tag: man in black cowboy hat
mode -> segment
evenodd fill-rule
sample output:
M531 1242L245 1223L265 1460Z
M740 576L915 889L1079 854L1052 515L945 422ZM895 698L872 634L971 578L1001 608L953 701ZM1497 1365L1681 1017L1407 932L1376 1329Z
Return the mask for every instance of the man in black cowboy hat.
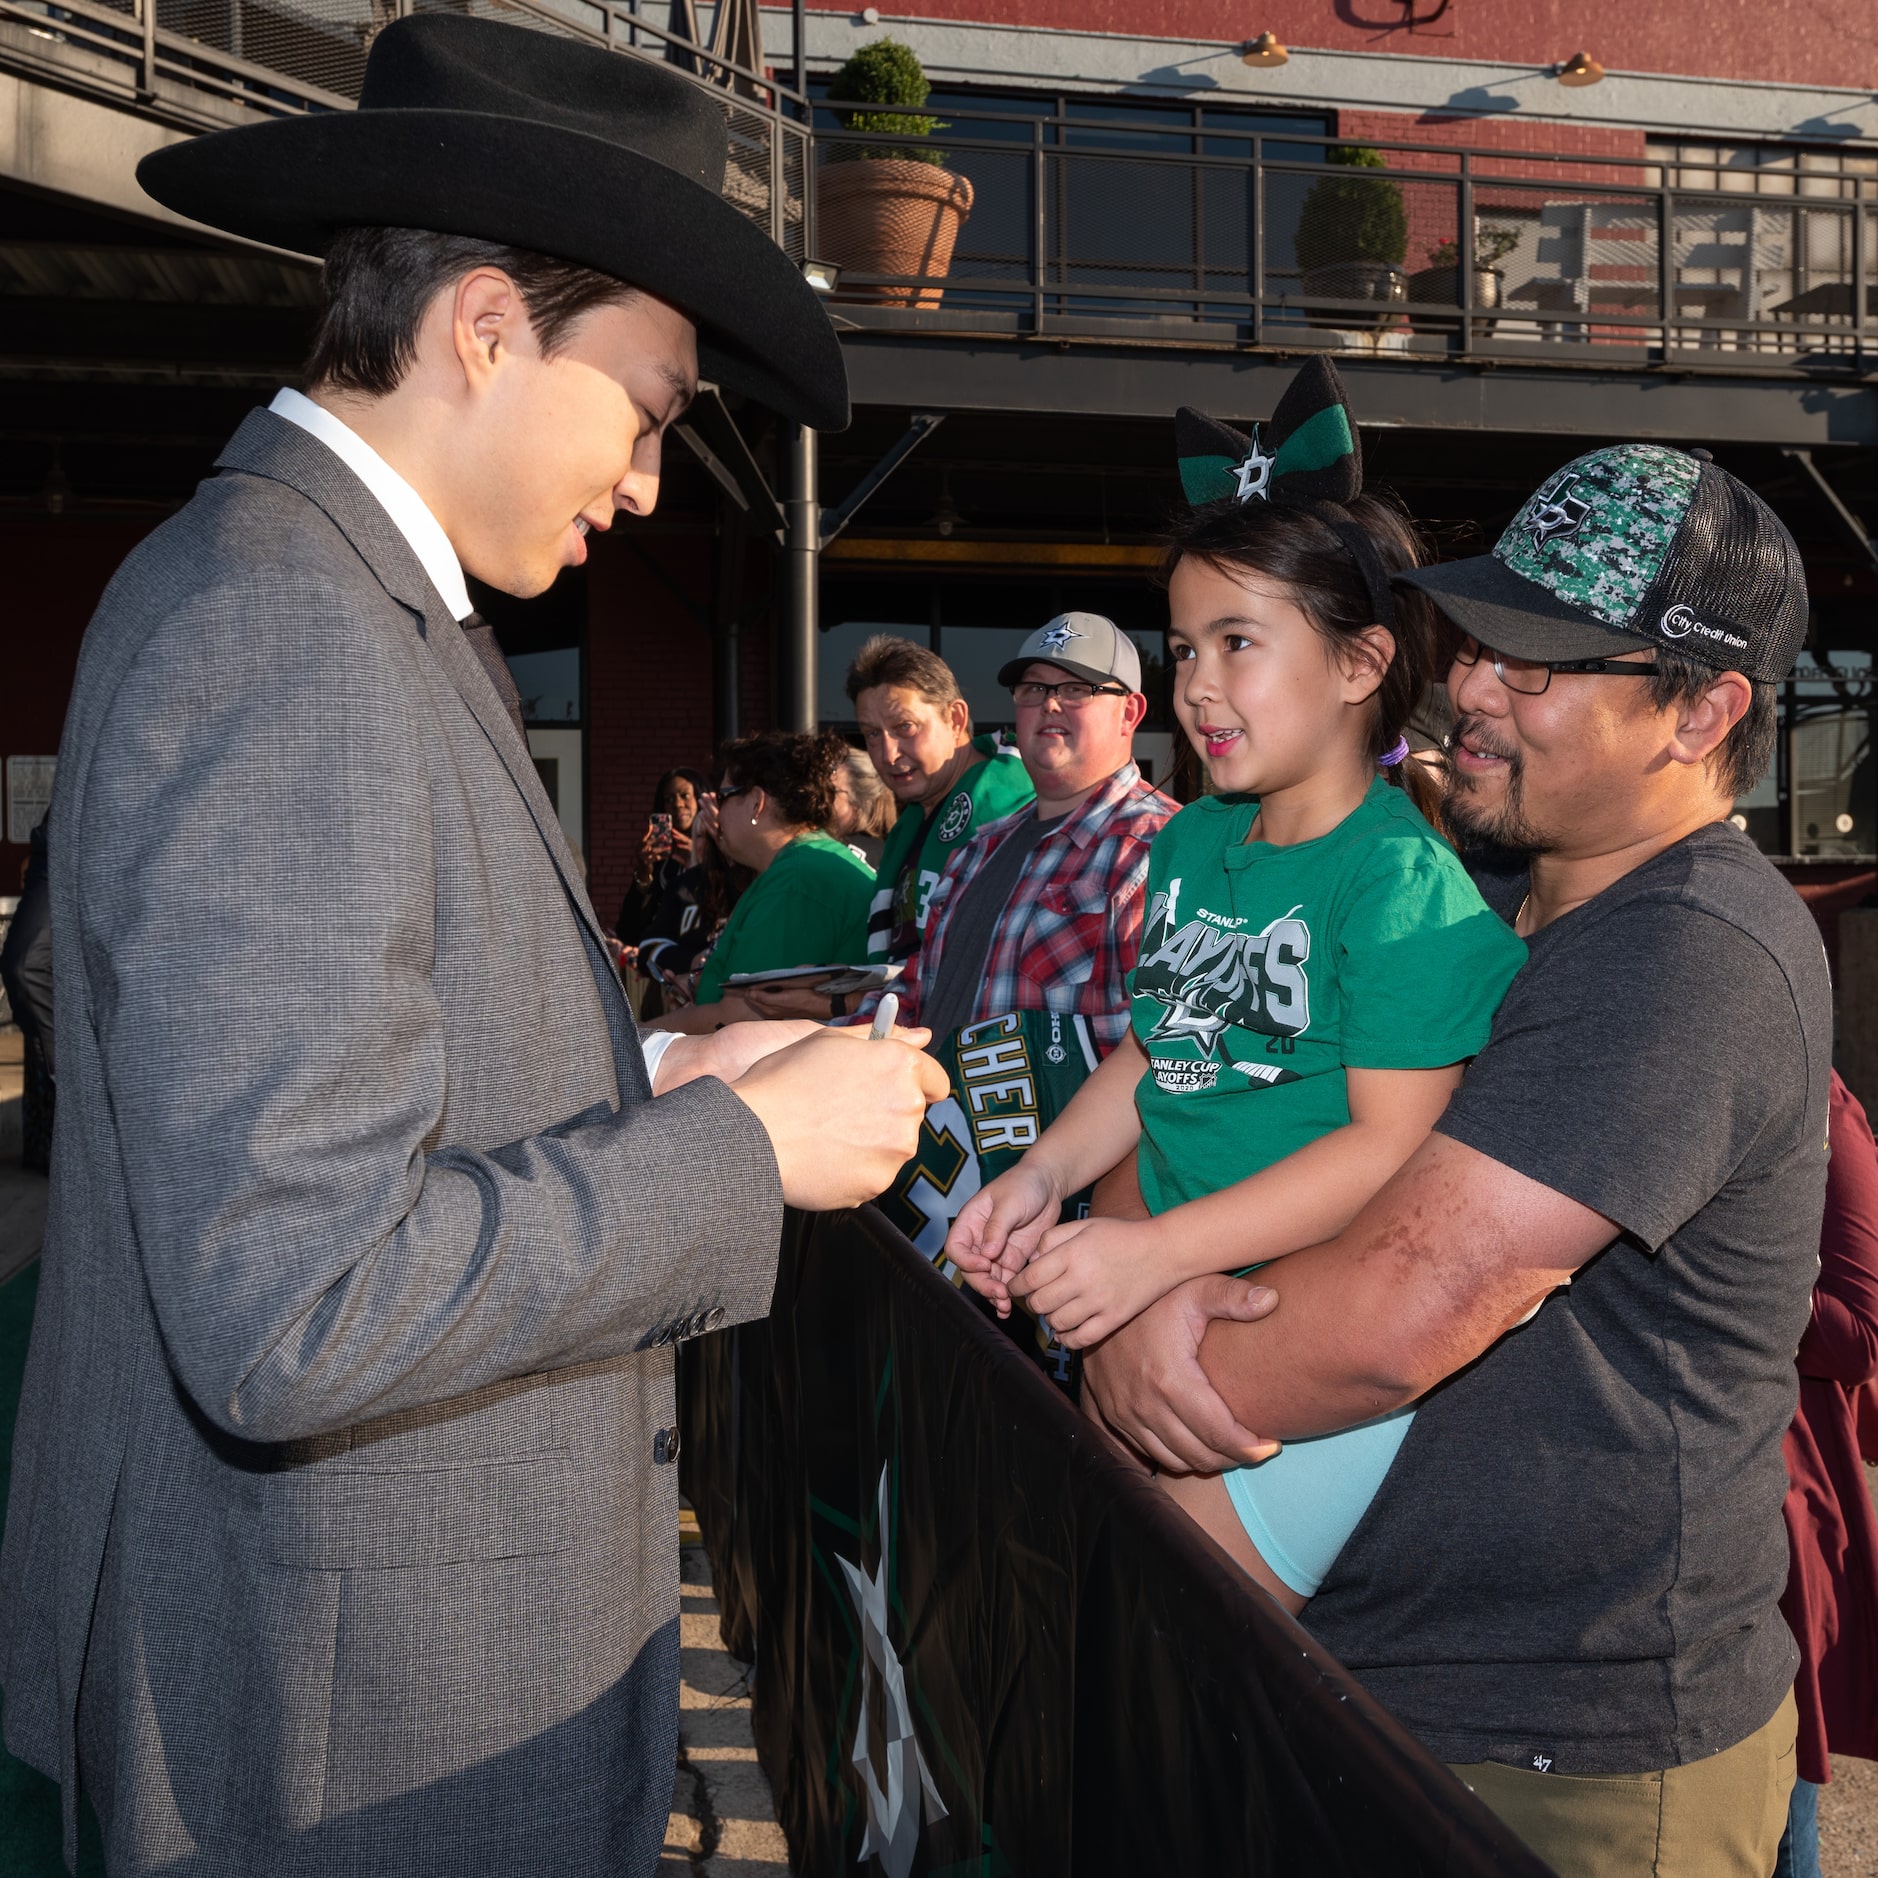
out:
M768 1308L782 1205L852 1205L886 1185L945 1079L916 1048L789 1026L743 1026L645 1060L574 860L530 762L512 682L465 592L465 573L528 595L586 556L589 533L654 506L661 439L705 372L813 425L845 421L844 374L830 327L789 262L723 201L724 120L710 99L648 63L457 16L392 25L374 44L359 111L223 132L146 161L150 193L200 220L326 258L326 297L308 387L247 419L194 501L125 563L90 627L67 720L51 852L62 1055L56 1174L0 1571L0 1669L8 1744L64 1783L69 1860L80 1783L98 1811L113 1873L642 1873L657 1860L672 1782L678 1672L672 1344Z

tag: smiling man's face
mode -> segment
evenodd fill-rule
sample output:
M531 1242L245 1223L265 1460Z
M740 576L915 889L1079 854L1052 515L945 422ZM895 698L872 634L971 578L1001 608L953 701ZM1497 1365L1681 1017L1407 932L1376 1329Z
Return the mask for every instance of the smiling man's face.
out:
M1456 659L1447 677L1455 717L1450 746L1451 774L1446 808L1450 825L1465 841L1490 843L1521 854L1567 853L1621 843L1663 765L1662 750L1675 714L1652 704L1645 682L1602 675L1556 674L1538 696L1510 688L1495 675L1490 648L1469 663ZM1618 652L1617 661L1647 669L1650 655Z
M1040 799L1051 800L1078 794L1107 778L1132 759L1133 733L1146 709L1140 694L1094 695L1079 707L1069 707L1053 696L1040 705L1015 704L1015 740L1023 762ZM1051 663L1036 660L1025 667L1019 681L1054 684L1080 677Z
M697 384L696 329L683 312L642 292L623 303L599 306L579 318L553 357L543 356L525 319L505 319L496 336L500 369L490 372L471 404L462 439L462 463L471 473L452 477L446 529L468 572L502 591L525 597L545 592L564 568L585 562L590 533L610 527L617 512L650 515L658 498L664 435L689 403Z

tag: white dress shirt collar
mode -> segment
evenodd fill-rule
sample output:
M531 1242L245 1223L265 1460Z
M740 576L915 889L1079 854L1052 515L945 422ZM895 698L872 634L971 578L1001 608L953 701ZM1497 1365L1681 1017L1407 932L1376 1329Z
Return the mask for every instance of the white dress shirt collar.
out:
M405 539L454 618L461 621L473 611L460 561L438 521L415 489L360 436L332 413L292 388L283 388L272 401L269 411L293 423L327 446L357 475Z

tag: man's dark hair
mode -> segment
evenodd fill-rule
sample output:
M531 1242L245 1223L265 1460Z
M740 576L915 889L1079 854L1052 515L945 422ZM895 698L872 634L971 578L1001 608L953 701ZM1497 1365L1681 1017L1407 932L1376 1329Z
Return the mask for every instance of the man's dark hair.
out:
M1753 683L1751 705L1712 756L1718 782L1734 799L1746 795L1764 777L1774 754L1776 730L1775 687L1772 683ZM1652 704L1658 711L1699 699L1719 677L1718 669L1666 648L1659 648L1648 688Z
M948 705L962 695L954 672L939 655L913 641L887 634L876 634L862 644L850 666L844 683L848 700L856 702L863 691L881 686L906 687L933 704Z
M322 305L306 370L307 384L383 397L396 389L414 362L420 321L433 298L479 266L495 267L515 282L543 356L554 357L581 316L598 306L624 303L637 296L637 289L604 273L525 250L474 238L404 228L347 228L336 233L322 268Z

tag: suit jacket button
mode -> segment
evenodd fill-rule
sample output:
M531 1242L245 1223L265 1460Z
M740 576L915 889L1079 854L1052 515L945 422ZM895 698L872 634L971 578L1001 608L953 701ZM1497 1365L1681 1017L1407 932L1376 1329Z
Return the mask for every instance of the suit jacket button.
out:
M653 1447L654 1465L675 1462L680 1451L680 1431L675 1425L668 1429L662 1429L655 1432Z

